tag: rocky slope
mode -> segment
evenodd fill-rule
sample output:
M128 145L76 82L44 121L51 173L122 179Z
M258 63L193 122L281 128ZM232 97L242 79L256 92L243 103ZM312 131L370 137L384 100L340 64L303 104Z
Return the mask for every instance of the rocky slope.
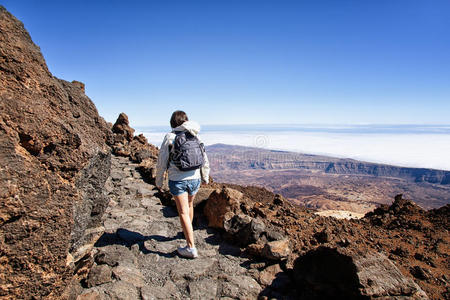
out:
M110 148L108 144L112 142L112 133L104 120L99 116L95 106L84 93L84 85L79 82L69 82L55 78L49 71L40 50L33 42L21 23L0 6L0 195L0 296L8 298L55 297L60 294L84 256L88 254L94 242L103 232L101 217L108 201L102 190L110 169Z

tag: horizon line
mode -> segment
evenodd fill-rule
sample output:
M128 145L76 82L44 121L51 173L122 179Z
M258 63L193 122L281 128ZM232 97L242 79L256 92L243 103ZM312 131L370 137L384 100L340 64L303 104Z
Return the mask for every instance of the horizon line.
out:
M449 126L450 128L450 123L446 124L447 123L235 123L223 124L216 123L218 124L211 124L205 123L200 125L203 127L208 126L258 126L262 125L281 126L428 126L426 127L435 126ZM140 125L136 124L132 126L139 127L170 127L170 124L164 124Z

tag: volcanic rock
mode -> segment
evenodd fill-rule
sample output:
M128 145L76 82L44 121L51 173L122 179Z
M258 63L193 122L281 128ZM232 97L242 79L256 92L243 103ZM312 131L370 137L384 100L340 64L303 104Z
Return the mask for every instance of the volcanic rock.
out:
M223 229L226 221L232 218L235 214L235 213L240 211L239 205L242 198L243 198L243 194L236 190L229 188L224 188L221 190L216 190L211 193L204 209L204 213L208 219L208 224L210 227Z
M121 113L112 128L114 135L114 142L112 146L112 151L115 155L127 157L132 161L140 164L139 170L149 182L153 182L155 178L155 167L158 154L158 148L148 142L147 138L142 134L135 136L134 135L135 130L129 126L129 122L128 117L125 113Z
M410 271L413 276L418 279L422 280L426 280L430 278L429 272L430 271L424 268L419 267L421 266L413 266Z
M261 256L271 260L280 260L287 257L290 253L291 251L289 245L289 240L287 239L283 239L281 240L267 242L264 246L261 253Z
M82 269L80 262L85 263L93 244L103 230L101 217L108 202L102 191L110 170L110 145L112 141L112 133L92 102L84 93L83 85L78 82L71 83L52 76L39 49L33 42L21 22L0 6L0 164L2 168L0 175L0 275L0 295L20 299L29 298L58 297L75 272Z
M215 189L201 186L194 199L194 204L193 202L194 207L195 207L201 203L202 203L208 199Z
M226 238L234 243L243 247L258 241L265 230L265 226L262 221L243 214L237 214L225 221L224 228L226 233Z
M259 280L261 284L266 285L270 285L276 277L277 274L282 272L282 270L279 264L275 264L270 266L269 266L262 271L259 276Z
M115 134L115 143L119 142L126 143L124 142L129 142L133 139L134 135L134 129L129 126L129 122L128 117L125 113L121 113L112 128L112 130Z
M429 299L423 291L413 280L404 276L386 256L380 253L371 252L361 253L356 253L345 250L341 248L334 248L320 247L295 260L294 273L297 284L310 294L305 296L316 298L330 298L328 297L354 299L366 297L374 298L383 297L408 297L418 299Z
M106 265L96 265L90 270L89 275L86 281L88 287L91 287L99 285L106 283L111 282L112 278L112 272L110 267Z
M133 285L133 286L141 288L145 285L144 278L140 270L133 265L129 264L125 265L120 264L112 270L112 272L115 278L119 280L127 282Z

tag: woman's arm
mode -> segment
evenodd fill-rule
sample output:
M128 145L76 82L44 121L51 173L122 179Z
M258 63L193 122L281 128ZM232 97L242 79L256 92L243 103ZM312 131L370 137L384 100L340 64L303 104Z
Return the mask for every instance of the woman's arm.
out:
M161 189L163 185L164 179L164 174L167 168L169 157L169 147L170 141L169 136L169 132L164 138L160 148L156 166L156 176L155 183L157 187Z
M203 181L207 184L209 183L209 176L210 170L209 161L206 152L203 153L204 159L204 163L201 169L201 176Z

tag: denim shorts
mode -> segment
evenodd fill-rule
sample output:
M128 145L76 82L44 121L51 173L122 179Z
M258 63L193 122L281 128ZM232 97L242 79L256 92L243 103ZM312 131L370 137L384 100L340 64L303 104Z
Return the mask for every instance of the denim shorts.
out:
M181 195L182 193L187 192L191 196L197 193L200 187L201 181L201 179L191 179L187 180L175 181L169 180L169 189L171 193L175 196Z

